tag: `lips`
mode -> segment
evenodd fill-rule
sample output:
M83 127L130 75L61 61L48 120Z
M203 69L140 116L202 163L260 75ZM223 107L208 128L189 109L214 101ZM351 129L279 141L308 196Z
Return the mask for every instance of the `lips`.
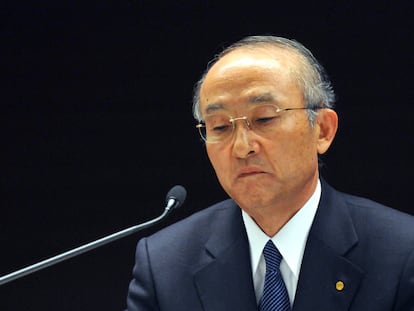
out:
M239 171L237 175L238 177L239 178L252 176L265 173L264 171L258 168L254 168L250 167L252 168L244 168Z

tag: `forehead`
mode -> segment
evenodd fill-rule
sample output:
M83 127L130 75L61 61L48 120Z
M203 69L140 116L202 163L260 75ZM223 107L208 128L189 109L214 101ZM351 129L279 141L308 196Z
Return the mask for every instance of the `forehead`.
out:
M250 72L270 71L274 71L286 69L287 70L292 68L295 64L294 59L295 57L292 52L278 48L251 47L249 48L239 48L224 55L210 68L206 78L219 75L223 76L232 74L242 70L246 73Z
M205 109L212 105L225 105L228 100L232 101L253 102L258 98L276 101L291 94L298 93L297 80L293 78L293 73L298 65L298 60L292 52L281 49L273 48L242 48L233 51L225 55L214 64L207 74L200 91L200 98L201 106Z

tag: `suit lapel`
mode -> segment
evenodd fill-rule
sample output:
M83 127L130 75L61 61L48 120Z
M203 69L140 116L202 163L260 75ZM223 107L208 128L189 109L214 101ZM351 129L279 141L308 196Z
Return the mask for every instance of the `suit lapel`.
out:
M197 270L194 275L195 284L197 289L205 311L251 310L257 311L257 307L255 298L250 261L249 246L239 207L234 204L218 212L216 221L213 221L216 227L211 231L214 232L206 243L204 256L202 260L203 264Z
M335 191L323 182L321 199L318 210L311 228L302 263L296 294L293 311L310 310L348 310L360 283L363 273L361 269L345 258L345 254L359 241L345 203Z

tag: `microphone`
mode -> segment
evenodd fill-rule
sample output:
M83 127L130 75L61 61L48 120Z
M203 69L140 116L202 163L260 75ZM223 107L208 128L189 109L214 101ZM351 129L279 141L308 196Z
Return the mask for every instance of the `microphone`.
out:
M170 211L177 208L181 206L185 200L186 196L187 195L186 190L183 186L179 185L177 185L172 188L169 191L166 196L166 208L169 212Z
M185 188L179 184L169 190L166 197L166 205L163 213L159 216L146 222L136 225L112 234L102 238L73 249L37 263L11 273L0 277L0 286L7 283L27 275L45 268L73 257L84 253L88 251L136 232L149 227L161 221L173 210L180 207L184 202L187 194Z

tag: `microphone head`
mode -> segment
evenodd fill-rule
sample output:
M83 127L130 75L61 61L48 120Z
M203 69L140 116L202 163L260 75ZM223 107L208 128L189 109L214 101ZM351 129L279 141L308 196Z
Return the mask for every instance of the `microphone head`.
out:
M166 199L166 203L168 208L177 208L183 204L185 200L187 195L187 191L184 187L180 185L175 185L177 186L172 187L167 194Z

